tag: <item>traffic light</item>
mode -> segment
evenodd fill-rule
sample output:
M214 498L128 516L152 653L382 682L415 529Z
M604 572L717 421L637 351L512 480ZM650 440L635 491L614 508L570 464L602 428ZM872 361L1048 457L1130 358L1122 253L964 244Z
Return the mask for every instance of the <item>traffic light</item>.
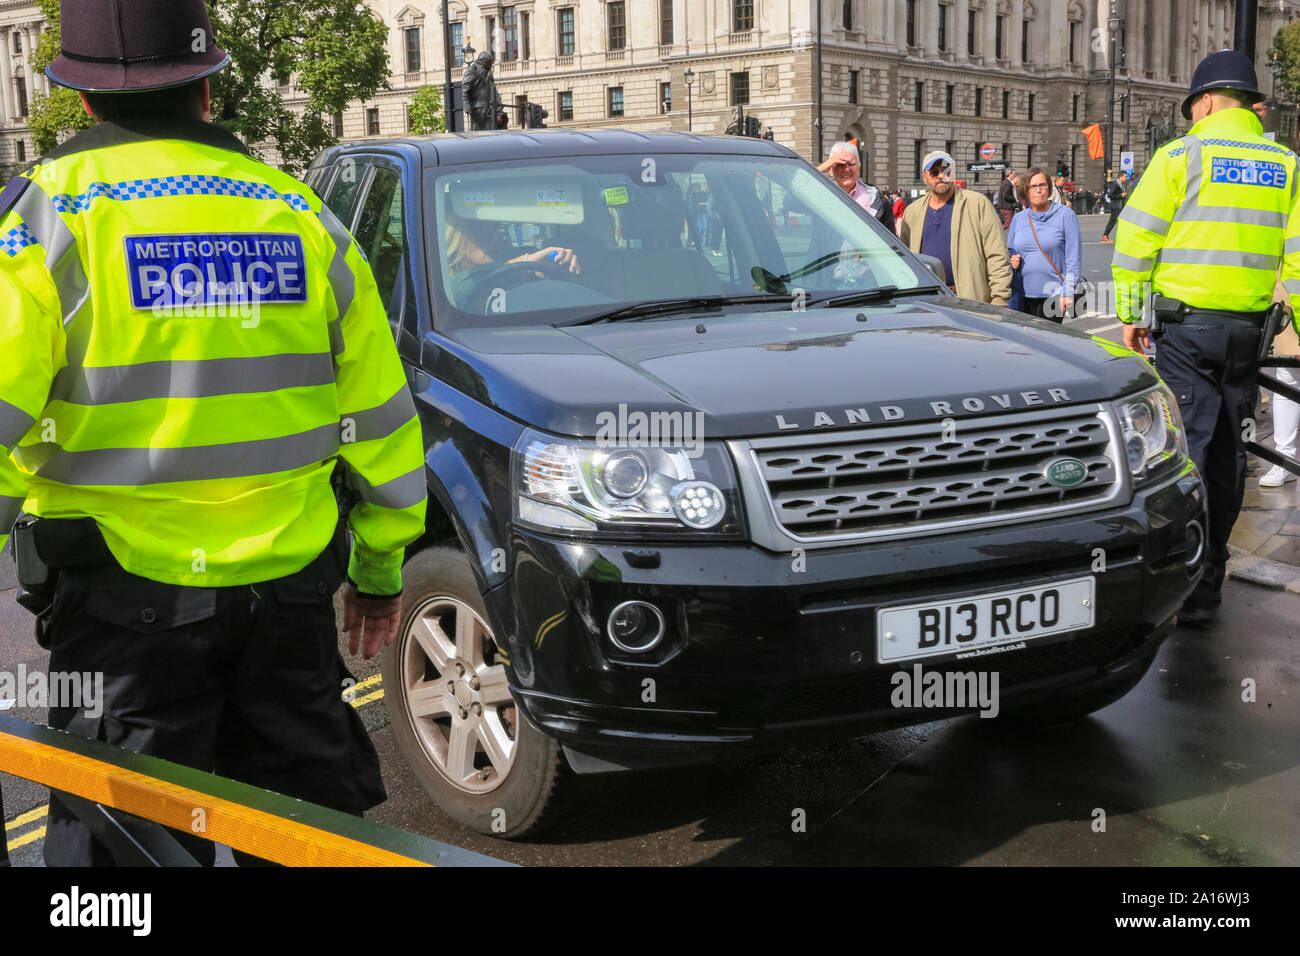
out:
M755 138L761 138L761 122L754 115L750 115L745 118L745 124L744 135Z
M1066 167L1063 159L1058 158L1056 165L1056 175L1061 176L1066 176Z
M527 103L527 124L528 128L538 129L547 127L544 121L549 114L547 110L543 108L539 103Z

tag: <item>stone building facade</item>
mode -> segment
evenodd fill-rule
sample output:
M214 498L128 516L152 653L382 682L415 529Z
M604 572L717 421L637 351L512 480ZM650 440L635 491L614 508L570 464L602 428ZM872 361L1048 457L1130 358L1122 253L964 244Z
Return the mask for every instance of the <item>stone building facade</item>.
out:
M864 149L865 175L880 185L917 185L917 157L946 146L960 163L973 162L984 143L1013 166L1067 164L1078 182L1094 189L1103 181L1104 162L1089 160L1081 128L1095 122L1106 124L1110 95L1109 0L821 0L821 24L816 23L817 0L449 0L453 61L466 45L496 52L495 77L513 129L522 124L522 102L538 102L549 112L548 126L690 129L698 133L722 133L740 106L763 122L777 140L815 162L836 140L854 136ZM1141 169L1147 123L1184 122L1177 110L1199 58L1232 43L1234 2L1226 0L1118 0L1124 61L1117 61L1114 164L1127 140ZM408 129L406 107L421 84L442 85L444 37L441 0L366 0L389 29L390 89L334 118L342 139L403 135ZM4 48L0 166L31 155L20 94L47 87L26 65L40 21L32 3L0 0L0 39ZM1257 44L1261 83L1269 90L1266 55L1275 31L1300 13L1300 0L1261 0ZM1295 135L1295 114L1283 110L1279 138L1289 143ZM985 173L967 177L983 189L1001 174ZM281 92L292 102L297 98L291 79ZM464 65L455 63L452 79L459 79Z

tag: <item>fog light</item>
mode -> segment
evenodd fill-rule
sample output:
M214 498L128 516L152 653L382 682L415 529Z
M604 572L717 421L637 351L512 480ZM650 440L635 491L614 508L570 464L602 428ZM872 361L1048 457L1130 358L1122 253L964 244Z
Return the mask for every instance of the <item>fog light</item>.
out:
M669 495L674 512L681 521L690 527L701 530L712 527L722 520L726 512L726 503L721 491L713 484L706 481L693 480L678 483L671 488Z
M627 601L615 607L608 618L607 633L612 643L621 650L631 653L644 653L655 647L663 638L665 631L665 621L663 615L655 605L640 601Z
M1185 535L1186 543L1186 551L1185 564L1190 571L1199 568L1204 552L1204 533L1199 521L1194 519L1188 522Z

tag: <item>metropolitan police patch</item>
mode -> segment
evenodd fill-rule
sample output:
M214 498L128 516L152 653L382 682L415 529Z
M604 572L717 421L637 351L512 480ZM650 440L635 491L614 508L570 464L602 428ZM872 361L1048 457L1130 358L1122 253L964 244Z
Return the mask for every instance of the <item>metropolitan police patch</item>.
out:
M1211 183L1231 183L1283 188L1287 186L1287 172L1282 164L1260 160L1238 159L1220 157L1212 159Z
M307 280L303 241L297 234L191 234L181 235L127 236L125 241L132 306L137 309L163 309L189 305L219 305L231 303L299 303L307 301Z

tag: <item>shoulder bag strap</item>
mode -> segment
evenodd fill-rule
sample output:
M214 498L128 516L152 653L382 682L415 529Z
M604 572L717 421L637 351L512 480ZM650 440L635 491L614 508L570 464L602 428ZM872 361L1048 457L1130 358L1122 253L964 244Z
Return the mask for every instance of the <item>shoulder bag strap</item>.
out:
M1049 262L1061 283L1062 295L1070 295L1065 291L1064 284L1064 277L1053 261L1044 250L1039 241L1037 236L1032 217L1032 210L1030 210L1030 214L1027 218L1031 229L1031 233L1038 248L1043 257Z

